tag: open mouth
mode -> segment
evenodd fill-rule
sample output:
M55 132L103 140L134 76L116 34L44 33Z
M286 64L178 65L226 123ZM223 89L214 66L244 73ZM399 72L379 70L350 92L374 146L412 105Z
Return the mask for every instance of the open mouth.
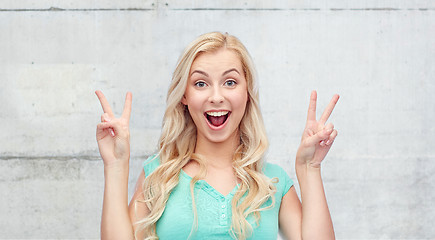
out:
M224 124L228 118L230 114L230 112L228 111L219 111L217 112L207 112L204 114L207 119L211 125L218 127Z

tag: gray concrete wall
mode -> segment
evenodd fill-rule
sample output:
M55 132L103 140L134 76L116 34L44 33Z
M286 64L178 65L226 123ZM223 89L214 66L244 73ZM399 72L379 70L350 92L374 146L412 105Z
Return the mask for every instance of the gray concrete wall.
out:
M185 1L112 0L90 1L80 0L58 1L2 0L0 6L0 238L98 238L104 181L102 164L95 139L95 128L100 118L101 110L93 90L102 89L117 113L121 112L126 91L132 91L134 100L131 122L132 157L131 162L131 193L143 160L156 149L169 81L177 59L183 48L198 35L211 31L226 31L239 37L247 46L256 63L261 87L261 104L271 144L267 160L284 166L295 181L294 158L304 123L310 90L318 89L320 110L335 92L342 96L331 119L340 133L324 164L323 175L328 200L338 239L434 239L435 203L435 78L435 1L429 1L281 1Z

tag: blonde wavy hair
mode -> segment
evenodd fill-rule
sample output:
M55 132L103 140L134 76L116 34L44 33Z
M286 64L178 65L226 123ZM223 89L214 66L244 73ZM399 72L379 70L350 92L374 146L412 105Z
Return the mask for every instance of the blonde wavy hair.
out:
M260 217L260 211L270 208L275 204L274 194L276 189L271 180L262 173L263 161L263 156L268 146L268 142L259 105L258 86L255 79L254 67L250 56L243 44L234 36L217 32L212 32L200 36L185 49L178 62L167 94L167 106L164 117L161 135L159 142L159 151L157 155L160 159L160 165L145 180L143 184L143 193L146 205L150 211L149 215L137 222L138 226L135 235L140 231L145 233L146 239L158 239L156 232L156 223L162 215L172 190L177 186L181 169L191 160L197 161L200 166L200 172L191 180L190 187L195 221L192 228L192 234L197 227L197 217L195 201L193 192L195 183L206 176L205 160L194 153L196 142L196 127L186 107L181 103L187 84L192 63L199 54L206 52L213 52L223 48L233 51L239 56L244 72L247 83L248 100L245 112L239 127L240 143L233 157L233 166L236 176L241 182L239 187L232 200L232 224L229 230L232 237L238 239L245 239L251 235L253 228L247 220L248 216L252 215L258 224ZM272 205L261 206L271 198Z

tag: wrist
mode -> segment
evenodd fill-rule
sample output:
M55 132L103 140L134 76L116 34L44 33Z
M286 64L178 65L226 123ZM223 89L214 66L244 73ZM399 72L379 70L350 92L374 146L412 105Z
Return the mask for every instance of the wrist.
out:
M321 168L321 164L315 164L311 163L308 161L304 162L296 160L296 164L295 165L296 171L319 171Z
M318 178L321 174L321 169L320 165L316 166L311 165L308 163L304 164L296 164L295 167L296 173L298 180L298 181L303 182L309 178L313 178L311 177Z
M113 161L115 162L108 163L104 163L104 172L106 176L109 175L127 175L128 177L129 171L129 161Z

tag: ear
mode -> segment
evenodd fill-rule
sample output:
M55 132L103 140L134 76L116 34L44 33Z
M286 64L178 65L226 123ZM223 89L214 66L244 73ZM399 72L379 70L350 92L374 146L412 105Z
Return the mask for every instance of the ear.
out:
M183 105L187 105L187 100L184 94L182 100L181 98L181 102Z

